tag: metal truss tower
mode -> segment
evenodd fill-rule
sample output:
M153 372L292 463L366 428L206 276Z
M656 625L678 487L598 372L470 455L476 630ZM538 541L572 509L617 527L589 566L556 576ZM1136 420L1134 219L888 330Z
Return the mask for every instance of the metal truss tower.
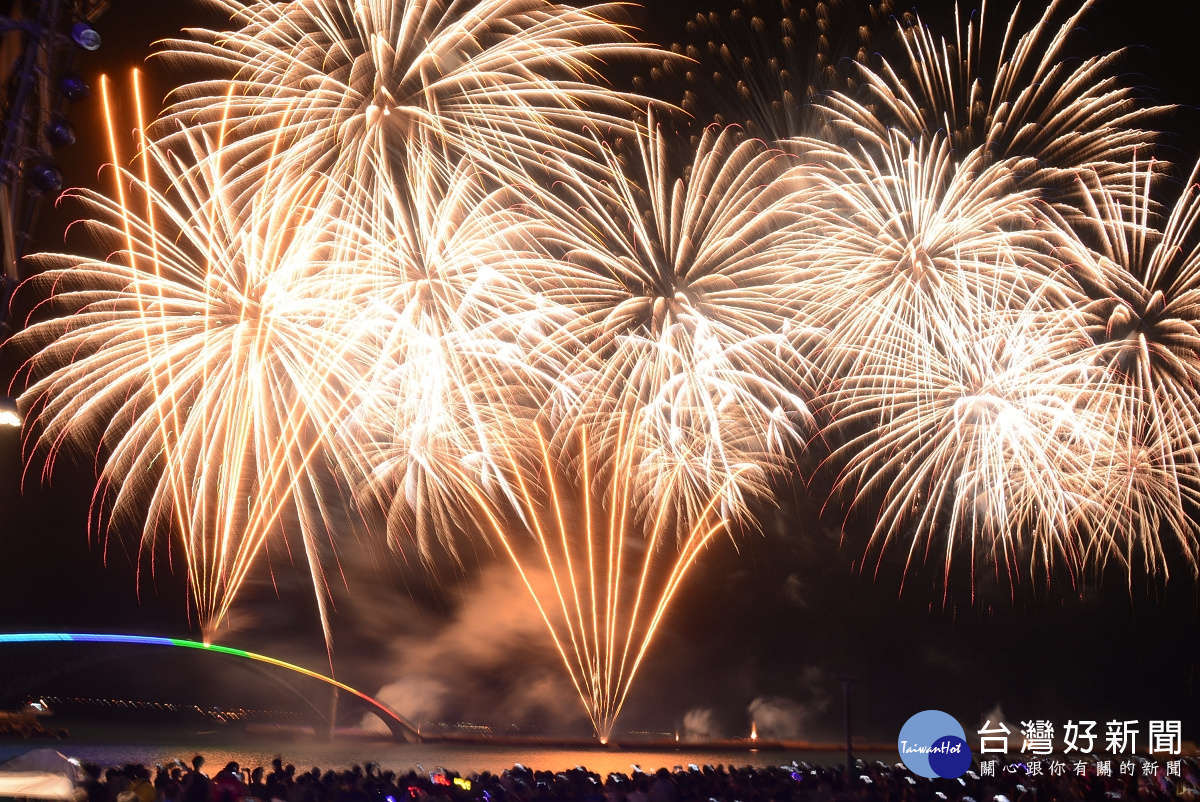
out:
M100 37L91 24L109 7L109 0L0 0L0 113L5 123L0 147L0 343L12 332L8 318L10 295L21 277L20 264L29 249L40 206L48 198L53 198L62 188L63 177L53 158L54 149L74 143L75 134L65 115L68 105L87 96L89 87L72 68L79 49L94 50L100 46Z

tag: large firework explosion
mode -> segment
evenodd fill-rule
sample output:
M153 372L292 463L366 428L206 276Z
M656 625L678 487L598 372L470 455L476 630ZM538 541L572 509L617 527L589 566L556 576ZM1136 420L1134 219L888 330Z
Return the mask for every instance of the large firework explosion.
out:
M339 541L328 520L335 504L425 557L472 536L554 577L554 598L535 598L599 735L606 738L675 590L713 536L755 529L755 516L798 471L806 447L832 475L826 509L874 519L862 543L848 525L847 548L906 553L909 567L936 560L948 589L953 571L1038 583L1062 570L1075 582L1114 561L1166 573L1169 551L1196 570L1195 496L1200 487L1200 321L1196 313L1198 195L1190 187L1173 206L1160 197L1152 113L1115 74L1118 53L1068 61L1069 33L1087 9L1054 2L1025 31L1014 13L994 54L982 31L987 16L962 14L949 41L915 18L891 22L884 2L857 13L823 1L732 15L700 17L690 33L712 44L670 53L636 40L609 6L578 9L541 0L291 0L275 3L222 0L236 27L169 42L167 56L224 76L180 88L174 104L139 137L135 169L119 169L115 194L81 193L90 225L111 245L108 259L46 254L25 292L51 308L14 339L29 354L21 403L50 462L70 442L101 454L99 497L119 522L135 517L148 550L170 537L183 545L192 598L206 630L220 625L264 548L287 527L299 527L319 600ZM643 93L684 75L687 95L659 99L606 87L600 70L611 60L637 72L650 59L659 82L635 83ZM711 93L695 71L716 60ZM696 136L681 131L687 111L700 115Z
M336 503L323 476L339 453L330 440L360 377L355 373L356 322L337 272L330 269L342 223L321 211L322 183L313 175L280 182L287 192L257 192L242 215L227 200L220 144L196 136L181 155L144 141L133 170L117 169L115 198L81 191L90 230L111 255L105 261L52 253L36 257L43 270L31 283L51 287L50 300L67 313L26 328L15 345L39 349L26 366L31 382L23 397L41 422L38 438L49 450L49 469L62 448L76 442L105 455L97 497L97 514L143 519L143 546L154 550L174 536L182 544L196 612L206 637L221 623L268 535L286 524L298 525L317 587L323 584L320 558L325 505Z
M687 164L672 163L671 137L652 112L625 159L609 145L599 145L604 168L597 178L578 174L556 186L561 202L541 195L548 228L538 243L551 256L540 263L551 269L530 276L537 293L564 316L547 342L553 356L561 355L555 413L561 420L559 439L572 439L582 425L592 433L594 452L633 471L642 518L668 520L687 530L717 492L724 513L745 522L751 499L771 496L770 475L786 467L811 417L804 398L811 394L807 369L796 348L804 333L795 327L794 273L787 257L796 240L792 230L804 221L789 199L786 157L756 140L740 142L734 130L706 129ZM631 461L621 455L627 447L637 453Z

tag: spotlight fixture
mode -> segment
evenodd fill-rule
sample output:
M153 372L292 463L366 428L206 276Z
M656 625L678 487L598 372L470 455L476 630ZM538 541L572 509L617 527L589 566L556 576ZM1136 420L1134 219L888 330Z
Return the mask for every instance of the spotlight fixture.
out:
M101 36L91 25L86 22L81 21L74 24L71 29L71 38L77 45L86 50L91 51L97 50L101 44Z
M32 164L27 170L27 175L30 181L40 190L50 193L58 193L63 187L63 176L59 168L51 162L43 160Z
M89 85L76 73L68 73L61 78L60 83L60 89L65 98L71 101L79 101L85 99L89 93Z
M76 141L76 136L72 125L64 118L60 116L54 116L47 125L44 130L44 134L52 146L59 147L73 145Z

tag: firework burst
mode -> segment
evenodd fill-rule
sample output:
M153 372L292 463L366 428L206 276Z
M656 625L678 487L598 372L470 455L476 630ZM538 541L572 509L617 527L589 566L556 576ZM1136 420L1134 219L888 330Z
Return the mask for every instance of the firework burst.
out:
M800 217L785 202L784 157L757 141L740 141L736 131L707 129L683 178L671 162L667 133L658 128L652 111L649 131L637 137L635 158L626 160L608 145L601 148L607 167L606 181L577 173L556 187L560 197L546 239L558 248L553 270L538 277L533 286L564 318L551 340L551 358L560 359L563 381L556 397L563 433L586 425L594 453L611 454L613 465L627 462L635 473L645 518L667 515L686 530L717 493L727 518L746 519L750 500L770 497L769 475L785 469L810 417L803 396L810 377L796 347L804 333L793 324L792 274L782 254ZM620 452L633 448L637 456L626 460Z
M1133 151L1154 141L1157 135L1142 126L1160 109L1139 104L1133 91L1121 85L1113 72L1121 52L1077 60L1064 58L1071 34L1092 4L1089 0L1059 22L1065 2L1053 0L1029 30L1019 33L1020 5L1007 22L998 50L993 51L984 35L986 8L964 20L956 4L954 39L946 42L918 19L899 25L905 54L894 64L884 60L877 69L858 66L861 89L857 96L833 92L823 104L838 139L849 136L886 147L893 128L913 137L947 131L957 152L981 151L989 161L1032 157L1016 174L1024 186L1070 186L1071 170L1084 166L1106 178L1121 176Z
M1090 388L1115 432L1117 461L1094 527L1101 555L1115 555L1128 569L1140 549L1150 569L1168 571L1161 537L1169 533L1190 565L1196 566L1198 525L1191 518L1200 490L1200 409L1195 390L1200 382L1200 245L1196 223L1200 218L1200 165L1194 168L1176 202L1161 214L1156 199L1164 176L1161 164L1134 161L1126 188L1110 188L1096 175L1080 178L1085 211L1071 219L1071 230L1077 237L1063 254L1086 297L1061 315L1058 324L1066 340L1081 334L1084 346L1079 356L1098 369Z
M226 201L220 142L188 137L188 164L143 139L139 173L118 168L116 200L85 190L77 194L89 214L88 228L113 254L105 261L52 253L38 257L44 270L33 283L51 289L54 308L71 312L30 326L15 338L15 345L37 351L26 367L33 381L21 398L22 406L35 410L49 470L68 443L82 442L105 458L97 498L117 518L142 519L142 544L148 552L170 535L181 538L193 603L207 637L220 625L269 535L288 525L299 527L320 600L325 598L320 554L330 546L324 518L328 496L332 430L345 408L345 391L356 386L346 358L356 342L339 283L326 262L339 225L312 203L323 194L318 182L284 181L291 193L258 193L242 216Z
M579 158L584 126L629 130L626 96L598 84L598 64L653 52L611 19L615 5L577 9L541 0L408 0L399 3L388 0L294 0L287 3L220 1L241 27L233 31L192 30L191 39L170 41L166 55L230 78L186 85L165 118L168 123L228 131L252 186L280 155L304 165L304 173L330 174L336 187L378 173L404 178L409 171L432 168L450 170L457 159L484 155L491 170L508 178L532 166ZM407 164L412 150L433 147L444 156L442 163Z
M542 259L524 243L539 220L518 209L519 196L513 188L487 190L490 181L478 163L464 159L447 178L434 166L440 155L425 152L424 166L403 183L384 183L393 190L367 212L353 192L341 203L340 217L364 221L358 240L339 265L351 300L363 321L365 362L359 396L363 401L348 418L340 437L371 492L388 510L389 530L399 548L413 538L423 559L429 560L435 543L455 552L455 534L473 529L471 495L479 486L502 492L493 463L494 441L506 440L512 450L520 440L501 428L501 420L533 415L558 378L541 370L528 358L546 327L546 314L523 279Z
M1018 315L1029 307L1058 308L1070 305L1075 290L1052 251L1059 234L1042 213L1033 192L1015 187L1014 162L990 163L978 150L958 159L945 137L912 142L894 133L882 157L865 150L815 150L796 171L799 190L794 200L808 210L811 223L796 235L797 257L802 265L801 308L811 326L824 331L826 345L818 358L825 374L846 379L826 401L835 411L858 387L872 396L906 384L924 359L940 360L971 341L980 320L978 307ZM865 375L872 379L861 386L854 378Z
M952 567L964 559L974 587L981 570L992 569L1012 586L1043 571L1049 576L1057 564L1076 576L1090 558L1080 514L1101 491L1114 444L1103 413L1080 403L1086 383L1087 367L1063 358L1070 351L1060 339L1045 336L1044 312L1027 312L1016 321L964 296L962 306L972 325L949 352L929 348L918 355L890 353L850 380L856 388L833 425L834 435L843 442L830 459L842 468L833 493L852 497L852 506L879 510L866 550L881 559L889 548L907 552L905 572L932 557L943 562L947 593ZM877 385L877 393L863 391Z

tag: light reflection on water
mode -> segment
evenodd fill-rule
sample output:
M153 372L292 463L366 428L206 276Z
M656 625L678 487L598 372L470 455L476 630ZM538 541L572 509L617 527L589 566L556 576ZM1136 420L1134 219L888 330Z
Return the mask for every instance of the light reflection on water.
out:
M276 756L304 771L315 766L325 769L342 769L369 761L377 762L382 768L403 772L421 765L426 771L441 767L467 775L486 771L497 772L518 763L532 769L559 771L581 766L600 774L629 771L634 763L645 771L689 765L778 766L796 761L822 765L839 764L843 755L827 751L730 751L689 750L686 745L672 751L601 748L590 749L547 747L422 743L412 744L355 740L351 741L223 744L209 743L143 744L134 743L114 744L63 742L55 747L68 756L106 766L138 761L148 766L168 763L177 758L187 764L196 753L206 756L205 771L211 776L232 760L244 767L268 766ZM868 753L855 757L889 760L887 755ZM890 763L899 758L892 754Z

